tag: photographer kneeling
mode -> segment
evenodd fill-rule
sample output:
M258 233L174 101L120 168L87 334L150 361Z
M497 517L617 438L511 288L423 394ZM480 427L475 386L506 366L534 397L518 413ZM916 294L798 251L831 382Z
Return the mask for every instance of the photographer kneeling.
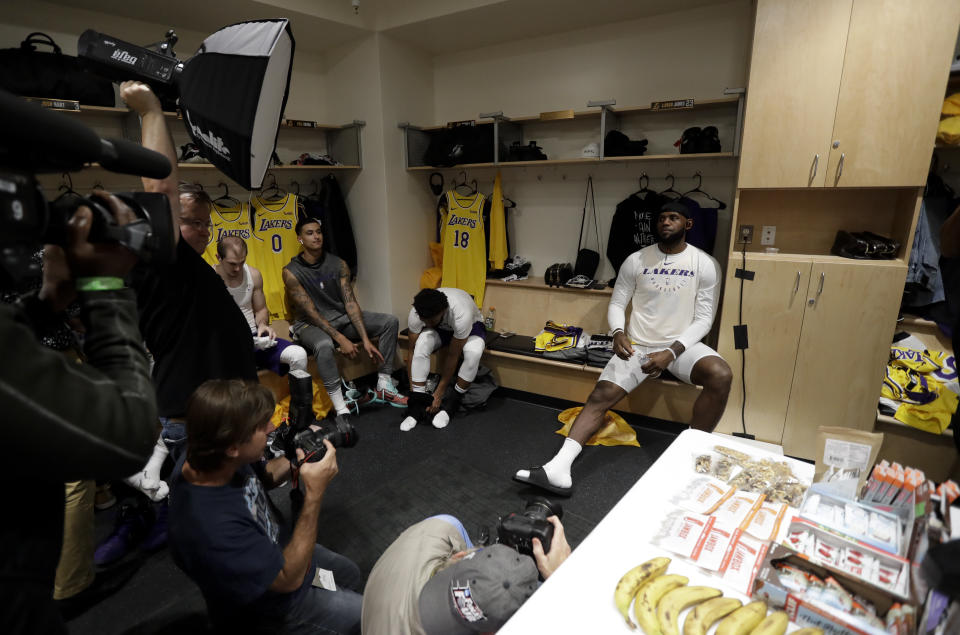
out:
M480 549L474 549L462 524L455 517L443 515L429 518L408 528L391 544L373 567L366 585L363 604L363 633L371 635L453 635L494 632L503 626L540 585L538 570L545 580L564 562L571 552L562 525L556 515L547 518L554 531L546 554L538 538L531 539L533 558L503 544L496 544Z
M186 453L174 468L170 493L169 540L176 563L198 584L206 600L210 617L219 632L323 633L359 633L362 596L353 590L362 587L362 574L352 561L316 544L317 522L324 491L338 471L335 448L325 439L326 453L319 462L303 462L298 473L305 490L303 507L288 544L282 549L278 543L280 528L264 489L278 485L291 475L290 461L285 457L263 460L275 400L269 389L250 381L217 379L204 382L188 400L186 419ZM297 448L297 457L303 461L303 451Z

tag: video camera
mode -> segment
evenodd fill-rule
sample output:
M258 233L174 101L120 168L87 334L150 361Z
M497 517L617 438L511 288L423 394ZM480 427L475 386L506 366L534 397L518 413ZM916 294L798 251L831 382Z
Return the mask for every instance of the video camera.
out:
M506 517L499 520L497 531L499 543L515 548L520 552L532 556L532 538L539 538L545 554L549 552L554 531L554 527L546 518L556 515L558 519L562 519L563 510L561 505L543 497L535 497L527 501L526 507L520 514L512 513Z
M346 415L337 415L333 421L326 420L316 421L312 408L313 399L312 388L312 380L310 374L302 370L292 370L288 373L290 393L289 419L287 425L278 429L274 445L283 449L285 455L292 463L297 464L296 448L303 450L306 462L318 462L326 455L326 447L323 442L326 438L335 447L354 447L358 440L358 433ZM320 426L317 430L312 429L313 425Z
M99 197L63 196L48 204L34 174L75 171L94 161L111 171L159 179L170 175L170 162L162 155L125 140L102 138L91 129L65 115L47 110L0 90L0 188L0 267L16 282L28 277L40 277L40 264L30 257L42 243L65 244L67 222L82 204L91 208L93 217L89 238L90 242L117 242L129 248L144 262L161 264L173 261L175 245L169 201L165 194L137 192L122 192L115 194L131 208L137 220L124 226L118 226L107 205Z

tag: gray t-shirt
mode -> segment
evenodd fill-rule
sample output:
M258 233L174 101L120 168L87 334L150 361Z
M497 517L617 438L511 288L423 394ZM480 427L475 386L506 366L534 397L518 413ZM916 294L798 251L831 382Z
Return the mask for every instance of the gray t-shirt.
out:
M343 264L343 260L332 254L324 252L322 257L318 262L311 264L305 261L302 253L294 257L285 268L293 274L312 300L315 307L322 318L331 323L346 314L340 279ZM301 316L297 316L293 326L295 330L308 323Z

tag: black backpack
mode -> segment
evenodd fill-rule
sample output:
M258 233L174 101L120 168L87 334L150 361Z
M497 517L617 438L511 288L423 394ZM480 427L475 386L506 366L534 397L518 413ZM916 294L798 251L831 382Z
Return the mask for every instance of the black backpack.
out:
M543 151L541 147L538 146L536 141L531 141L526 145L521 145L520 141L514 141L507 151L506 161L510 162L515 161L527 161L546 160L547 156Z

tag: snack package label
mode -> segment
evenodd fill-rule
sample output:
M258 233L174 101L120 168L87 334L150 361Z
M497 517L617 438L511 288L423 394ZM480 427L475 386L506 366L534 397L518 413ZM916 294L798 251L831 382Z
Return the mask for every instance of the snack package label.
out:
M783 503L774 503L767 501L762 501L759 507L754 514L746 528L747 533L762 540L772 540L776 538L780 530L780 527L787 510L787 505Z
M657 538L657 544L667 550L687 558L692 558L694 553L701 549L709 531L713 526L715 521L714 517L685 512L677 514L666 528L665 532Z
M738 491L722 503L713 513L717 524L729 528L744 528L748 525L759 508L763 500L763 495L750 492Z
M753 581L758 573L767 552L769 546L767 542L756 539L746 534L740 533L737 539L727 553L721 566L722 577L725 583L738 592L750 595L752 591Z
M730 549L741 533L740 530L728 530L714 524L707 533L701 549L694 555L694 559L699 567L713 571L719 571Z
M695 479L683 490L677 494L673 501L680 507L699 514L709 514L714 511L736 491L734 488L717 479L706 476L702 476Z
M826 438L823 459L823 463L834 468L845 470L855 470L859 472L865 471L869 466L871 447L868 445L830 438Z

